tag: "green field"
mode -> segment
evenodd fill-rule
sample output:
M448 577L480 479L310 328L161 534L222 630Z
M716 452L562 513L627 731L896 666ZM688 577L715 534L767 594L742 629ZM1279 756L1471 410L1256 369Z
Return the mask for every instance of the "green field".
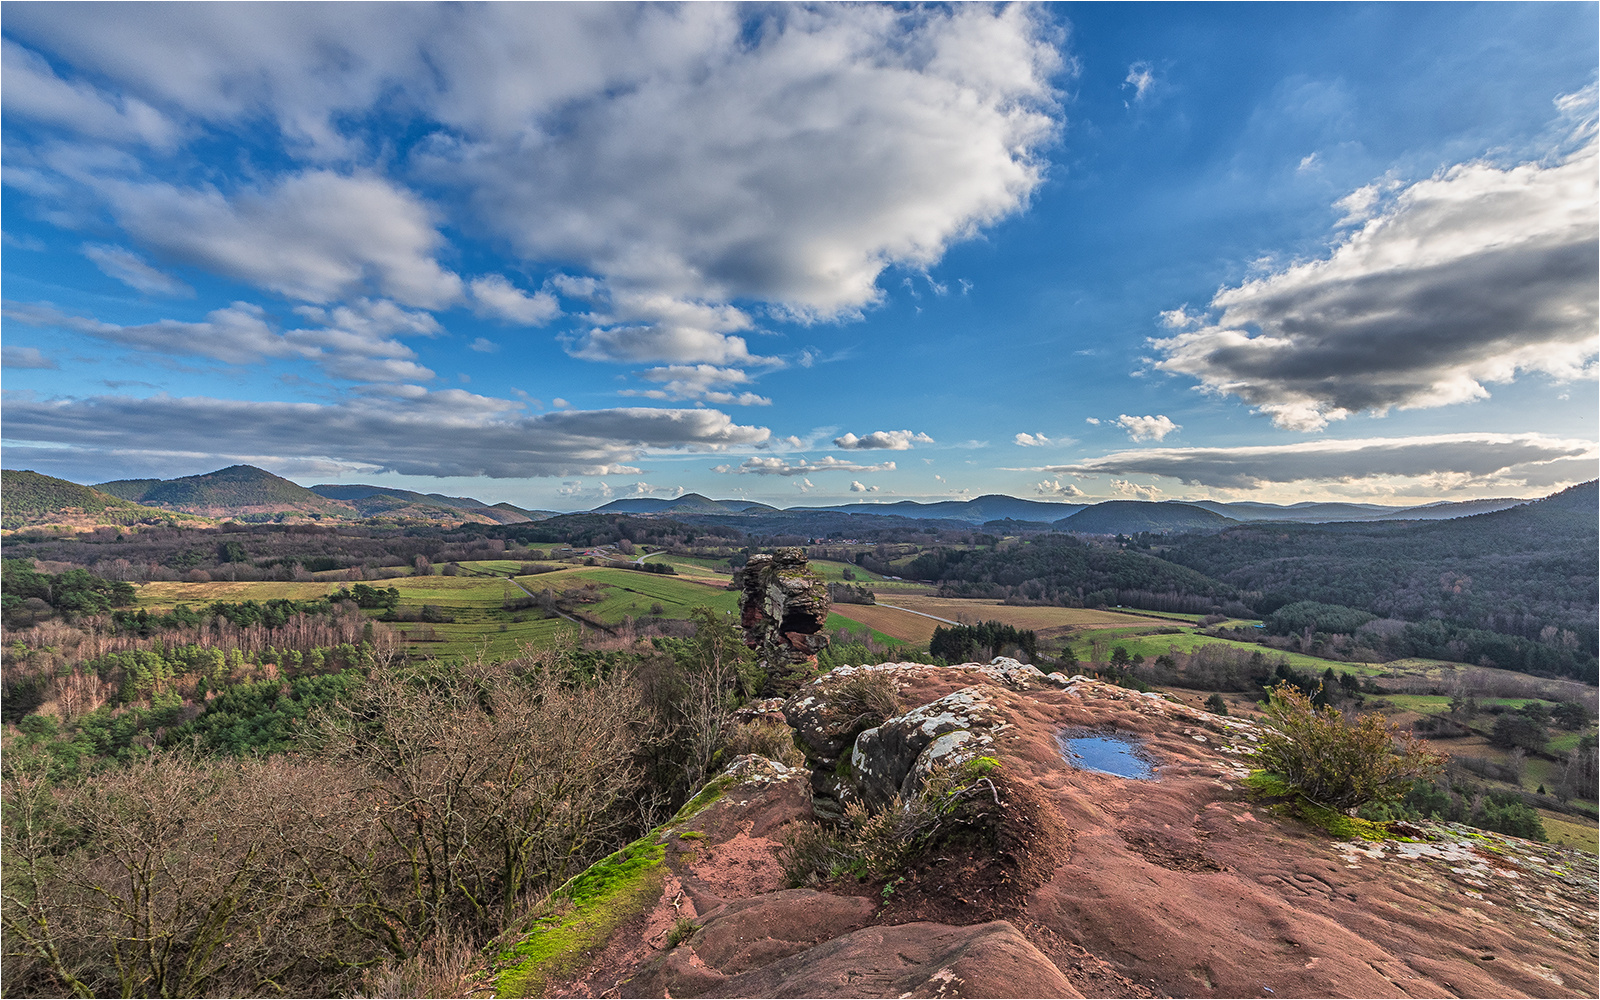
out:
M1261 652L1272 664L1285 659L1293 669L1321 674L1330 667L1337 673L1351 672L1359 675L1381 675L1385 665L1350 663L1269 648L1256 644L1214 637L1192 632L1149 635L1149 627L1116 629L1097 629L1074 634L1071 638L1071 645L1080 657L1086 657L1094 640L1106 640L1108 652L1118 646L1125 646L1130 656L1141 655L1149 660L1174 650L1183 653L1191 653L1199 646L1221 644L1251 652Z

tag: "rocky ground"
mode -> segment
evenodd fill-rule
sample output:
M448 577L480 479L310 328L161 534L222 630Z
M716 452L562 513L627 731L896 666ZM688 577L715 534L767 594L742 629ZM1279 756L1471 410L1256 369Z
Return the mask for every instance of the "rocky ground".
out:
M1255 727L1149 695L1001 661L946 668L904 663L845 669L799 692L781 708L817 771L742 757L672 822L618 857L569 902L546 915L499 963L499 995L599 996L1122 997L1596 996L1597 873L1594 857L1458 826L1429 824L1398 828L1385 840L1340 840L1252 797L1244 786ZM789 889L776 856L787 830L858 798L878 802L915 786L933 765L982 756L999 761L990 786L1001 818L992 847L930 850L892 880L837 879ZM830 685L853 670L887 673L909 711L861 734L828 732L821 713ZM1115 733L1137 742L1154 778L1140 781L1076 768L1062 754L1061 734Z

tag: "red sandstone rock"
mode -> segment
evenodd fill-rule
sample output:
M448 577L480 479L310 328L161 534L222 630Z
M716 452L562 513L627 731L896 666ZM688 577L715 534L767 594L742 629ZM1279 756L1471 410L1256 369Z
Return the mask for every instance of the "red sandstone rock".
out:
M668 839L670 877L655 909L615 934L586 976L568 985L567 995L780 996L1195 996L1199 997L1510 996L1595 996L1598 887L1594 857L1461 827L1418 824L1423 840L1342 843L1251 800L1242 787L1254 726L1098 682L1043 675L1005 663L951 668L892 666L905 705L919 705L981 683L1002 720L990 728L1006 812L998 848L949 849L917 861L889 897L847 878L812 890L784 890L774 856L787 825L807 815L808 775L745 764L750 777ZM1067 728L1113 730L1141 740L1156 780L1138 781L1076 769L1063 758L1056 736ZM701 927L688 941L666 951L665 929L685 915Z

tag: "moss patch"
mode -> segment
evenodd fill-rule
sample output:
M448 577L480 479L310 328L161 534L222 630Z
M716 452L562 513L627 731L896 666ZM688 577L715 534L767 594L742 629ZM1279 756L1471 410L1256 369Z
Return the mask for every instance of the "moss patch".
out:
M1312 802L1277 775L1258 770L1253 772L1243 782L1257 797L1273 801L1268 804L1276 813L1302 821L1340 839L1377 841L1393 839L1388 823L1371 821L1345 815L1337 810Z
M602 946L618 928L650 907L663 891L665 850L663 832L689 819L717 801L736 780L728 774L713 779L668 822L585 870L551 894L542 914L529 923L521 940L500 952L495 960L497 998L542 996L551 981L578 971L592 949ZM706 836L697 831L680 832L680 838L696 839Z

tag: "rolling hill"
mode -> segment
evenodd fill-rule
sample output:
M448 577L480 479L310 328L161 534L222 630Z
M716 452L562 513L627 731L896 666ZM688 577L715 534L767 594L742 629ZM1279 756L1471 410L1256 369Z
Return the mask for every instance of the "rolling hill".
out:
M510 504L489 505L473 498L420 493L396 488L356 484L321 484L308 488L320 496L352 505L362 517L408 518L446 522L489 523L508 524L540 519Z
M168 524L183 522L202 523L200 518L139 504L111 493L26 470L2 470L0 474L0 523L7 529L46 524L58 524L75 527L103 525Z
M690 493L674 499L639 497L618 499L594 509L593 513L672 514L747 514L776 512L778 508L745 500L713 500L696 493Z
M345 518L358 516L353 506L321 496L306 488L261 469L247 465L236 465L214 472L168 480L126 480L105 484L126 498L145 505L179 510L208 517L234 517L277 514ZM149 483L136 495L131 495L141 483Z
M1196 505L1172 501L1159 502L1139 501L1106 501L1086 508L1053 524L1056 529L1087 534L1135 534L1139 532L1172 533L1203 531L1219 531L1238 522L1233 519Z

